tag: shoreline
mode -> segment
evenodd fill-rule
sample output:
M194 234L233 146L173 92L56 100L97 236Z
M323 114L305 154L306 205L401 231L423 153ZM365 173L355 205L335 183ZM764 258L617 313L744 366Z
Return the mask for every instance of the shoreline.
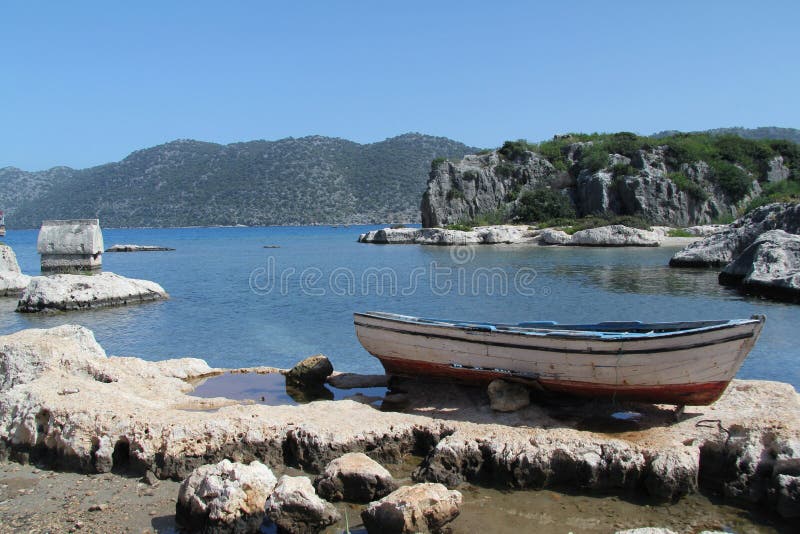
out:
M544 398L514 413L492 412L484 390L449 384L406 380L390 383L393 398L386 397L379 408L352 400L318 401L306 404L266 406L219 397L199 398L188 381L232 370L210 368L203 360L185 359L151 362L129 357L107 357L87 329L70 325L46 330L28 330L0 338L6 353L21 358L10 379L15 386L5 392L8 411L0 414L0 459L39 463L55 469L88 473L129 472L141 477L150 471L160 479L182 480L196 467L227 458L245 463L255 459L273 466L291 466L315 474L344 452L365 452L384 465L397 467L417 455L423 459L413 470L414 481L442 482L451 487L471 484L515 490L538 489L623 496L637 493L657 501L673 501L702 492L723 493L731 502L794 511L774 493L775 478L800 459L800 396L791 385L775 382L734 380L721 399L709 407L688 407L681 421L675 422L671 406ZM643 415L634 425L612 423L611 413L623 410L636 411ZM29 369L23 362L32 357L44 359ZM748 457L765 463L751 472ZM719 423L699 424L706 419Z

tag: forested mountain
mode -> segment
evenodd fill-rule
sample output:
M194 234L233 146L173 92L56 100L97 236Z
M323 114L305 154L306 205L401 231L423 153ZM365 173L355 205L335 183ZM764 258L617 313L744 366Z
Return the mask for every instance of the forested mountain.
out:
M791 141L795 143L800 143L800 129L769 126L770 127L747 128L739 127L717 128L693 133L708 134L714 136L735 135L743 138L756 140L777 139L781 139ZM671 136L682 132L672 130L655 133L650 137L661 138Z
M425 188L431 160L441 157L460 158L476 149L446 138L411 133L370 144L360 144L343 139L315 136L268 141L252 141L226 145L188 140L179 140L134 152L120 162L79 170L61 167L39 172L27 172L11 167L0 169L0 209L6 209L6 224L12 228L37 228L43 219L99 218L104 227L216 225L251 225L417 221L419 217L419 200Z

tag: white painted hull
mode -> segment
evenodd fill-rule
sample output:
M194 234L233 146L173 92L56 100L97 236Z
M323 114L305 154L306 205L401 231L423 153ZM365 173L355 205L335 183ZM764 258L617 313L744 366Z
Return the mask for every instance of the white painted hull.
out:
M676 404L709 404L718 398L733 378L755 342L763 326L764 318L716 323L695 323L712 325L672 332L637 335L618 332L604 333L560 329L570 327L521 328L498 325L499 329L487 329L486 325L423 321L416 318L377 313L355 314L356 333L364 348L380 360L389 374L441 377L470 382L486 382L498 377L534 383L548 390L590 396L604 396Z

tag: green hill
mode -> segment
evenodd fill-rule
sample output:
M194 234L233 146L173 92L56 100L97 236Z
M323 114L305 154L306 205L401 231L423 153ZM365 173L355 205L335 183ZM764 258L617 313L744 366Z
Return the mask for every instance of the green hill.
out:
M105 227L158 227L200 225L253 225L417 221L419 217L419 199L424 191L431 160L440 157L460 158L476 149L446 138L411 133L370 144L360 144L343 139L316 136L268 141L251 141L226 145L188 140L179 140L134 152L122 161L81 170L59 167L40 172L28 172L10 167L0 169L0 207L5 208L7 225L11 228L37 228L43 219L98 218Z

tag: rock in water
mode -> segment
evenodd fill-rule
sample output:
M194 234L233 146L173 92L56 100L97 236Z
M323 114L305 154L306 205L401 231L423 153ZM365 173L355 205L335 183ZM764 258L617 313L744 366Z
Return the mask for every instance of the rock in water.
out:
M0 272L6 271L7 272L11 272L20 273L21 271L15 254L13 250L10 246L0 243Z
M283 475L279 480L272 494L266 502L266 514L281 530L294 534L310 534L318 532L338 521L341 517L334 506L318 497L310 480L304 476L292 477Z
M90 275L59 274L51 276L33 277L18 303L17 312L38 312L48 310L58 310L63 311L80 310L100 307L124 305L149 301L166 299L170 296L158 283L144 280L130 279L108 272Z
M765 295L786 300L800 300L800 236L788 233L781 230L772 230L761 235L734 260L721 271L719 278L720 284L741 286L746 292Z
M104 252L136 252L159 251L173 251L176 249L167 247L151 245L120 244L114 244Z
M370 504L360 515L369 533L393 534L437 531L459 515L462 502L462 494L455 490L448 490L444 485L436 483L423 483L410 486L405 486L383 498Z
M181 483L176 508L176 518L184 527L194 532L210 532L258 533L265 514L264 506L276 485L277 481L271 470L260 462L254 461L248 465L231 462L227 459L215 464L202 466L194 470L188 478Z
M762 234L768 231L778 229L793 234L800 234L800 204L784 203L775 203L756 209L732 223L729 228L709 236L702 240L693 243L673 256L669 263L670 267L721 267L734 260Z
M333 366L327 357L321 354L308 357L297 364L286 375L287 383L301 387L314 388L319 388L323 387L327 379L333 372Z
M341 500L366 503L383 497L396 489L396 485L391 475L386 469L363 453L347 453L328 464L322 475L314 482L320 496L329 501L337 501Z
M660 241L657 234L653 232L636 228L632 228L621 225L611 225L607 226L588 229L579 231L572 235L572 239L566 244L581 246L658 246Z
M8 296L13 297L19 296L29 284L31 277L21 273L14 251L10 246L0 243L0 297Z
M526 387L520 384L506 381L501 379L496 379L491 382L487 389L492 409L496 411L505 412L510 412L518 410L527 406L530 404L530 392Z

